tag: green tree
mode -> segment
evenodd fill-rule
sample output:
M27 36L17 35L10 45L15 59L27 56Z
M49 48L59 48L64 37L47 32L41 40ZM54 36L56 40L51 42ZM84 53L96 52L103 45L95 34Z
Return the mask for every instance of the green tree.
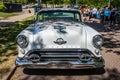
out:
M96 6L94 7L99 7L108 5L109 0L45 0L41 0L44 5L45 3L47 7L47 4L53 4L53 8L57 3L57 5L60 4L70 4L71 6L76 4L77 1L77 4L89 6L94 6L92 7ZM38 0L4 0L5 2L18 3L29 4L30 3L34 3ZM120 7L119 2L120 4L120 0L110 0L111 1L111 5L117 5L115 6Z
M21 3L25 4L34 3L37 1L35 0L4 0L4 2L17 3Z
M5 11L7 9L1 1L0 4L0 11Z

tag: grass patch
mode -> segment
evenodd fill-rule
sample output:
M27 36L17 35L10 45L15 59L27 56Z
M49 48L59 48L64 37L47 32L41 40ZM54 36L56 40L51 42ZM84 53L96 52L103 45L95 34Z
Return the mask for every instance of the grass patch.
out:
M13 54L12 56L7 57L10 59L8 60L7 60L4 62L0 64L0 72L1 78L0 79L2 79L4 74L5 75L6 75L8 71L9 73L10 69L14 63L16 58L15 54L14 56ZM2 57L7 58L5 56Z
M4 26L0 27L0 37L1 35L0 40L0 55L6 55L7 50L16 49L15 43L15 39L18 34L32 23L32 19L31 21L32 17L28 17L30 18L27 18L23 21L19 21L14 23L7 26Z
M0 17L5 18L6 18L18 15L17 13L12 13L0 12Z
M0 77L2 77L5 73L9 72L9 71L11 67L14 63L17 55L17 46L15 42L15 39L18 34L32 23L32 17L30 17L25 19L23 20L25 21L20 21L10 24L6 26L0 26Z

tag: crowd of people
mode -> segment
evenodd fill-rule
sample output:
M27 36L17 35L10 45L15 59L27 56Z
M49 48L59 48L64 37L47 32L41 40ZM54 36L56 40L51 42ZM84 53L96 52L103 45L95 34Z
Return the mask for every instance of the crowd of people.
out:
M86 16L86 21L89 22L91 18L101 19L100 20L102 24L103 22L103 24L111 26L112 25L115 23L115 19L116 13L118 9L114 6L109 7L107 6L100 8L93 7L95 8L88 7L86 8L79 8L79 9L83 15L85 18Z

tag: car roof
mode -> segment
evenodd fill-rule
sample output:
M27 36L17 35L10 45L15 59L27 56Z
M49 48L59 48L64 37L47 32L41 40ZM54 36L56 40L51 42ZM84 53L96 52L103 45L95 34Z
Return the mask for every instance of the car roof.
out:
M69 8L44 8L39 11L40 12L41 12L44 11L42 12L47 11L79 11L77 9Z

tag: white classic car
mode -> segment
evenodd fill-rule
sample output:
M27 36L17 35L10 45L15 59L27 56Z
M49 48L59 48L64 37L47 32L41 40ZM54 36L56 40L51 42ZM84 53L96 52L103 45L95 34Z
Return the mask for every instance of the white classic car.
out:
M16 41L18 45L18 56L15 63L17 67L18 66L29 66L27 67L33 66L37 66L47 68L51 68L54 66L56 66L56 68L61 68L65 66L65 68L100 68L104 67L104 60L102 57L100 49L103 42L103 39L101 35L96 31L87 25L85 25L82 21L81 15L79 11L74 9L64 8L56 8L52 9L41 9L37 14L36 20L34 24L31 25L24 30L16 37Z

